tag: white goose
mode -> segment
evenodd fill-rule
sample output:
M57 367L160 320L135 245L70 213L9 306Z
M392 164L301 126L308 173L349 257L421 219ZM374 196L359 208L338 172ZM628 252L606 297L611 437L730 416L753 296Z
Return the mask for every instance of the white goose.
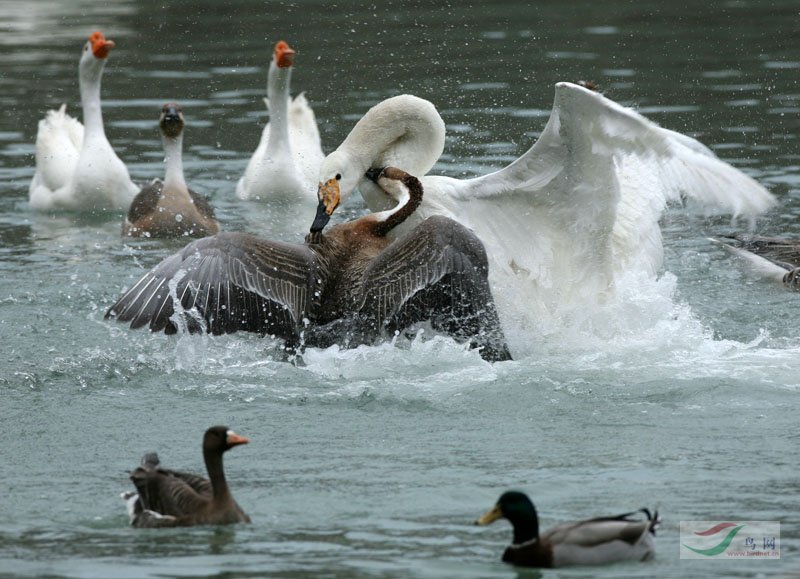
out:
M84 126L65 113L66 104L57 111L50 111L39 124L36 142L36 171L29 189L29 200L32 208L40 210L62 209L77 211L125 211L139 189L131 180L127 168L115 153L106 137L103 126L100 95L101 78L109 51L115 46L114 42L106 39L101 32L94 32L85 45L79 66L79 76Z
M476 178L463 180L442 176L426 176L421 179L426 194L419 209L395 231L396 236L434 214L443 214L471 228L484 243L491 260L490 277L503 317L532 311L535 319L548 312L560 324L565 311L586 311L587 304L604 302L613 294L619 276L634 269L653 277L662 265L663 251L659 221L667 202L688 198L711 212L729 212L735 215L755 216L775 203L772 195L751 178L716 157L709 149L690 137L663 128L591 90L569 83L558 83L551 117L538 140L525 154L504 169ZM370 210L381 211L390 203L385 193L363 176L368 168L392 165L422 176L432 167L443 150L445 126L432 103L406 94L382 101L367 112L337 149L324 160L319 177L320 195L340 195L343 201L358 186Z
M324 156L314 113L303 94L290 99L290 81L295 52L286 42L280 41L275 45L274 56L269 68L266 104L269 112L269 122L264 128L260 142L248 164L244 174L237 183L236 192L239 198L260 200L281 205L288 209L296 210L301 203L307 205L306 217L312 215L317 203L316 190L316 178Z

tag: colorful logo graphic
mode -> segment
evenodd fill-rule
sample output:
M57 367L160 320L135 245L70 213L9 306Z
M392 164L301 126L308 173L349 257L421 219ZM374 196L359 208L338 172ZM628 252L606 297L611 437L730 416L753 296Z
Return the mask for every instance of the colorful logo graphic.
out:
M680 557L684 559L707 559L717 557L737 557L780 558L780 521L721 522L717 521L681 521L680 526L681 542Z

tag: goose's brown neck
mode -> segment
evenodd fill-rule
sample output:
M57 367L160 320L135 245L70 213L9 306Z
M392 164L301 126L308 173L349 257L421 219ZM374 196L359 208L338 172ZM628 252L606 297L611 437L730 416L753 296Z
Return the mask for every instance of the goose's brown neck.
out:
M223 452L217 449L204 449L203 453L206 466L212 488L213 498L214 502L222 502L230 499L230 492L225 477L223 465Z
M407 173L400 181L408 188L409 194L409 198L405 204L393 213L385 220L378 223L375 228L375 234L382 237L387 235L393 229L405 221L408 217L414 213L421 203L423 194L423 189L419 179Z

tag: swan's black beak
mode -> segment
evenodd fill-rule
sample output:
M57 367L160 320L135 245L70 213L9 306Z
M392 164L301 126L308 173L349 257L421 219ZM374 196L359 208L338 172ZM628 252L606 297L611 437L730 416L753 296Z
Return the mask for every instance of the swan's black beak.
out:
M385 166L380 168L371 168L366 171L365 177L376 183L383 173Z
M326 183L320 183L318 189L318 196L319 202L315 218L310 229L311 233L316 233L322 231L329 221L331 215L338 206L340 202L340 188L339 183L340 175L333 179L329 179Z
M328 223L330 219L330 215L327 213L327 209L324 200L320 199L319 201L315 218L311 226L310 231L312 233L316 233L322 231Z

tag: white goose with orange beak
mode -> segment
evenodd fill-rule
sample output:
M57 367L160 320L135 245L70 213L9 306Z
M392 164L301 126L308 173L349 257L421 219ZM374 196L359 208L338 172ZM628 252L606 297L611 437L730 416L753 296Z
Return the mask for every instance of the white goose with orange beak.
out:
M301 204L308 206L303 221L312 213L317 203L316 188L316 178L324 156L314 113L303 94L291 99L290 94L290 81L296 52L284 41L279 41L275 46L273 58L269 68L266 104L269 112L269 122L264 128L260 143L251 158L243 175L237 183L236 191L239 198L256 200L280 205L295 212Z
M85 45L79 66L79 76L84 125L66 114L66 103L57 110L51 110L39 124L36 142L36 170L29 189L30 207L39 210L98 211L120 212L127 209L139 188L131 180L127 168L113 150L104 132L100 94L101 78L109 52L116 45L100 32L94 32Z

